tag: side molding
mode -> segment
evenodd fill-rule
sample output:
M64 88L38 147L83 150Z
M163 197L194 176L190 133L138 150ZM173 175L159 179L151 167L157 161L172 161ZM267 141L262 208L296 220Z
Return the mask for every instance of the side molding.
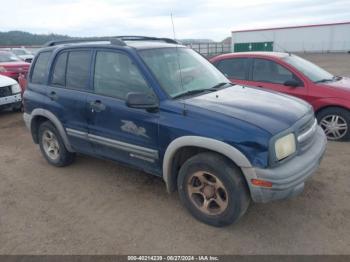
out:
M57 129L61 136L65 145L65 146L69 152L74 152L73 148L71 146L66 133L61 122L60 121L54 114L47 110L40 108L36 108L38 109L34 109L30 115L29 126L31 129L32 121L36 116L42 116L50 120L54 125Z
M247 180L252 178L256 175L251 172L252 168L250 161L236 148L221 141L210 138L195 136L184 136L176 139L171 142L165 152L163 162L163 178L166 184L169 193L173 187L171 177L172 173L171 170L173 159L176 153L180 148L188 146L193 146L203 148L214 151L226 156L234 162L237 166L241 167L242 171L244 175Z

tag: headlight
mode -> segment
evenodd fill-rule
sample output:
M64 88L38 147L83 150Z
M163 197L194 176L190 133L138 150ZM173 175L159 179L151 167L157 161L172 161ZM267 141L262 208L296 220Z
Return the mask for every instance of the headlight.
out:
M13 94L16 94L21 93L21 88L19 84L18 83L13 85L12 84L11 89Z
M275 150L276 156L278 160L281 160L293 154L296 150L295 138L294 134L291 133L287 135L278 139L275 143Z

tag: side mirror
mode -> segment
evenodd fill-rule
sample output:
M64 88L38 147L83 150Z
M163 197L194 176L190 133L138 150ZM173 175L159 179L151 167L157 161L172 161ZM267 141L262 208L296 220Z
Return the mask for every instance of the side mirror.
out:
M129 92L127 95L126 101L126 105L131 108L144 109L152 110L153 109L157 109L158 107L158 101L156 97L154 95L146 93L140 92Z
M284 85L287 86L292 87L296 87L300 86L300 85L299 81L292 79L290 80L288 80L284 82Z

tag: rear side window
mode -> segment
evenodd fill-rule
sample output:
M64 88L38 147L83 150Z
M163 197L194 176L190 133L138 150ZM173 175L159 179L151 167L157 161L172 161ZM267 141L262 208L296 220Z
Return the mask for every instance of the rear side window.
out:
M53 71L51 83L52 85L65 86L65 82L66 68L68 54L65 52L66 53L61 53L56 60Z
M47 70L49 61L51 54L51 52L41 52L36 60L32 73L31 78L31 82L35 84L44 84L46 77Z
M66 74L66 86L67 88L76 89L87 89L89 80L89 72L90 66L91 52L89 51L70 51L68 57L67 67Z
M236 58L234 59L226 59L221 61L217 64L217 68L223 73L224 73L226 77L231 78L243 80L246 80L248 75L249 65L249 60L246 58Z

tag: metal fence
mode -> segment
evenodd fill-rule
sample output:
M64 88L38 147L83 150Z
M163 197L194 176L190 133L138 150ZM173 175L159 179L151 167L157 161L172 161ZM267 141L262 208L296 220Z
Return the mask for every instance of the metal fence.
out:
M231 44L227 43L217 42L209 42L205 43L187 43L183 44L185 45L196 51L204 56L209 58L213 56L226 53L230 53L231 51ZM0 46L0 49L12 48L17 47L24 47L30 51L34 53L35 53L42 47L40 46Z
M231 51L231 44L218 42L210 42L206 43L196 43L184 44L187 46L196 51L204 56L209 57L209 58L213 56L226 53L230 53Z

